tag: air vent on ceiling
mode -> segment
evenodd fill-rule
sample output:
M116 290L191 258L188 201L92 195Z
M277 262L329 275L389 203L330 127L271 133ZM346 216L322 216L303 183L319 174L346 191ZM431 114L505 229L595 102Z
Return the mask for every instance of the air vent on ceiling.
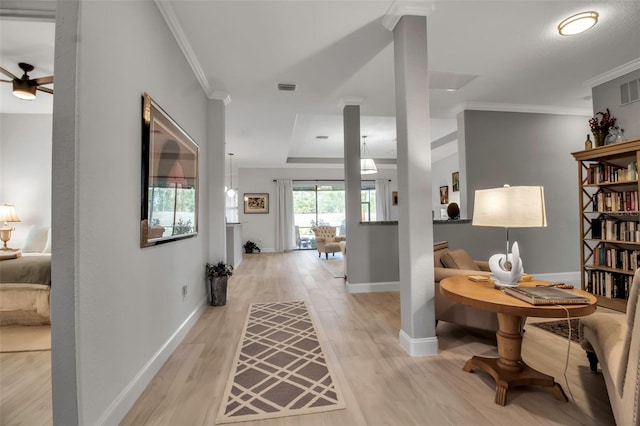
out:
M640 100L640 79L635 79L621 85L620 87L621 101L621 105L623 105L634 102Z
M319 135L314 138L316 139L327 140L329 137L325 135Z
M284 91L295 91L297 87L296 84L286 83L279 83L277 86L279 90Z

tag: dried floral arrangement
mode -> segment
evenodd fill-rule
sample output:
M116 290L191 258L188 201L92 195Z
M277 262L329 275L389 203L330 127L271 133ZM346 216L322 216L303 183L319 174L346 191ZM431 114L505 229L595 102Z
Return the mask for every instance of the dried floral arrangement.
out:
M616 122L616 118L611 114L609 109L607 107L606 112L597 112L594 117L589 120L589 124L592 132L602 131L606 134L610 127L614 127ZM601 117L600 121L598 121L599 114Z

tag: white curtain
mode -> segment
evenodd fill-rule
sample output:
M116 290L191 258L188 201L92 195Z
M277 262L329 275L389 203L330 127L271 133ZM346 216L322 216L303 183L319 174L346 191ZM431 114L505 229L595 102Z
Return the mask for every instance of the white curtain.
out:
M391 202L391 195L389 189L389 181L386 179L375 179L376 203L376 221L385 221L390 220Z
M275 204L276 224L275 229L276 233L275 238L275 251L287 251L295 249L296 245L295 238L295 228L293 210L293 192L291 179L279 179L276 181Z

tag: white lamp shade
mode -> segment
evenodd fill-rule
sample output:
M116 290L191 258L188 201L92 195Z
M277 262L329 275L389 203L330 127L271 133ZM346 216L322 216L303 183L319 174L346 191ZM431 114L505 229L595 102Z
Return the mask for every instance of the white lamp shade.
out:
M14 205L10 204L4 204L0 206L0 222L20 222L20 219L18 215Z
M540 186L517 186L511 187L505 184L505 187L480 190L476 190L472 224L476 226L500 227L507 228L540 227L547 227L544 196L544 188Z

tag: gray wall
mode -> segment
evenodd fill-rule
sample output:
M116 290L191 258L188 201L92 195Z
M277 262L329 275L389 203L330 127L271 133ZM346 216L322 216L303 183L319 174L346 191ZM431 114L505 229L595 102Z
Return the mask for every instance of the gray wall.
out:
M608 108L613 115L617 118L617 125L624 129L625 136L627 140L640 138L640 101L624 105L620 105L620 85L634 79L640 79L640 69L595 87L592 90L594 112L604 111Z
M217 182L209 179L208 170L222 167L223 163L207 163L208 150L218 150L218 158L224 159L224 148L207 142L208 101L154 2L104 2L84 1L79 5L65 1L58 4L56 32L56 94L53 125L53 180L52 323L52 377L54 424L117 424L207 305L204 265L210 257L224 259L224 237L217 238L218 253L209 253L210 237L224 235L222 198L216 214L209 212L209 185L216 185L218 193L222 195L222 172ZM197 237L140 249L141 95L147 91L200 146L199 232ZM210 225L210 217L218 217L219 230ZM184 299L181 290L183 284L189 288Z
M0 203L14 204L22 222L11 224L16 228L9 243L9 247L22 247L30 226L51 226L51 176L52 114L0 114Z
M454 202L461 206L460 191L453 192L452 181L452 173L459 170L458 153L450 155L436 162L432 162L432 203L434 211L434 219L449 219L446 213L442 214L442 209L446 210L447 204L440 204L440 198L439 187L444 186L448 186L448 194L449 204Z
M461 177L468 190L468 216L472 217L475 190L509 185L544 185L548 224L547 228L511 229L510 241L518 240L526 272L534 273L574 272L579 270L579 247L577 165L570 153L583 149L584 135L588 134L588 117L544 114L479 111L464 111L459 122L463 123L464 144L466 175ZM506 235L504 229L474 227L469 224L455 225L434 225L434 240L449 240L454 248L465 248L476 259L488 259L492 254L505 252Z

